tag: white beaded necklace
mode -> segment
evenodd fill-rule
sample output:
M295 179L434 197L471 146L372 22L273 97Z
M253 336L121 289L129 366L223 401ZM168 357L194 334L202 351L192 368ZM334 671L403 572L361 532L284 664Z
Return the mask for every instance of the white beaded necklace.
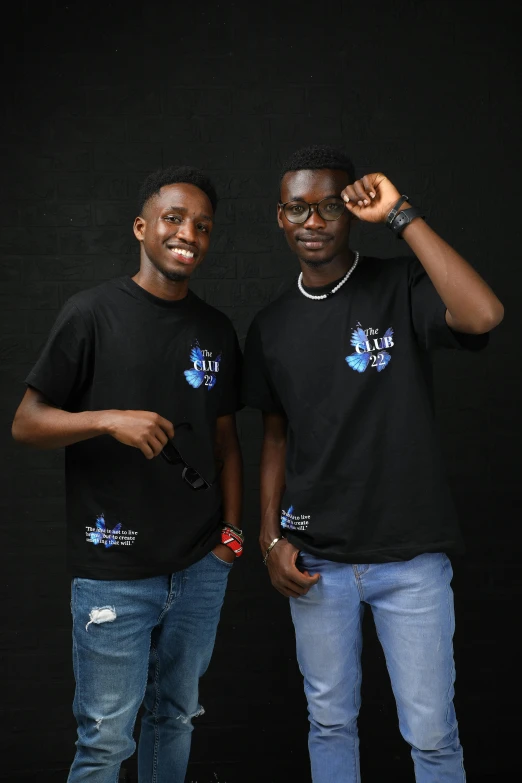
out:
M355 252L355 259L353 264L344 277L330 292L320 295L312 295L305 291L302 283L303 273L300 274L298 280L298 287L300 291L306 298L314 300L323 300L328 298L335 294L347 281L357 266L359 259L359 252Z

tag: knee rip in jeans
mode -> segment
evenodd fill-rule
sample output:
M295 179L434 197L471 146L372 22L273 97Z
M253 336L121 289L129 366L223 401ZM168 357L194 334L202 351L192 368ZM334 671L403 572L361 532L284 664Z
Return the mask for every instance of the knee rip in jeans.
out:
M90 624L100 624L108 622L113 622L117 616L114 606L106 606L102 607L93 607L89 614L89 621L86 626L86 632Z
M196 711L191 715L187 716L179 714L176 719L181 721L181 723L186 724L190 723L191 719L202 716L205 712L204 708L200 705Z

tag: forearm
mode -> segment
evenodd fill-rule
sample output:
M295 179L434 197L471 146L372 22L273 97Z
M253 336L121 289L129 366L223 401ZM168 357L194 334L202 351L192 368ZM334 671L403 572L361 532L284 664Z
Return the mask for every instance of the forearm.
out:
M428 226L421 217L416 217L402 230L402 237L413 251L424 268L446 307L446 322L456 331L473 334L485 333L497 326L503 318L503 306L490 288L475 270L449 245ZM392 208L399 198L399 192L384 174L379 172L366 175L345 188L342 192L342 196L350 213L363 221L385 224ZM412 206L406 202L400 207L401 211Z
M447 309L446 319L449 326L457 331L480 334L491 330L502 321L504 311L501 303L487 284L465 259L446 242L421 219L417 218L404 229L402 236L414 253L426 271Z
M284 415L263 413L264 433L261 460L261 528L259 541L263 557L267 554L265 559L272 585L286 597L298 597L305 594L320 578L319 574L312 575L299 569L297 565L299 550L285 538L279 541L268 551L271 543L276 539L281 539L281 506L283 494L285 490L285 471L287 440L287 421Z
M220 479L222 492L223 504L223 520L227 523L241 528L242 497L243 477L243 467L241 453L237 438L235 443L229 445L223 457L224 464Z
M43 449L57 449L104 434L108 433L108 411L88 411L76 413L72 413L44 404L36 404L31 410L23 412L18 411L13 422L12 431L14 439L22 443Z
M217 462L222 464L220 479L220 484L222 492L223 514L223 521L237 527L241 527L242 498L243 484L243 468L241 451L237 434L236 419L234 413L217 418L214 449Z
M260 545L263 555L273 540L281 535L280 519L281 515L281 503L285 488L286 438L272 438L265 435L262 449L260 469L260 492L261 514Z

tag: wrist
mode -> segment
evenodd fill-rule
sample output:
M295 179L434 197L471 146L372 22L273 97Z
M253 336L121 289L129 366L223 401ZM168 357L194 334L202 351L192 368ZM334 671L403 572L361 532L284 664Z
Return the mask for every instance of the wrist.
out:
M263 559L263 563L266 567L270 556L272 552L275 547L283 545L287 541L280 535L275 537L270 543L266 549L262 553Z
M100 411L96 411L92 412L93 416L93 427L98 435L107 435L114 436L114 411L110 410L104 410Z
M232 551L236 557L240 557L243 552L244 538L243 531L233 525L224 522L221 531L221 544Z
M391 209L386 214L384 222L387 227L400 239L404 230L415 220L419 217L423 218L424 214L417 208L411 206L406 195L402 195L393 205Z
M408 196L404 195L398 195L398 198L392 203L388 205L386 209L383 217L382 222L389 227L398 213L404 209L411 206L408 201Z
M280 527L274 528L266 531L262 531L259 539L259 543L262 554L265 555L267 549L273 541L277 538L282 538L283 533Z
M426 225L425 221L422 215L418 215L417 217L413 217L402 229L400 233L400 238L404 239L411 233L411 229L412 225L418 227L420 223Z

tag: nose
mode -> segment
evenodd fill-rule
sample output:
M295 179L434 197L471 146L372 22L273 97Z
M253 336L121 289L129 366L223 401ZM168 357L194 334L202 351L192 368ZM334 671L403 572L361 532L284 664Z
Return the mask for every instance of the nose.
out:
M302 224L304 227L312 229L317 228L326 228L326 222L319 214L315 205L310 208L310 213L306 221Z
M197 232L196 226L193 220L184 220L177 230L177 237L184 240L189 244L196 244Z

